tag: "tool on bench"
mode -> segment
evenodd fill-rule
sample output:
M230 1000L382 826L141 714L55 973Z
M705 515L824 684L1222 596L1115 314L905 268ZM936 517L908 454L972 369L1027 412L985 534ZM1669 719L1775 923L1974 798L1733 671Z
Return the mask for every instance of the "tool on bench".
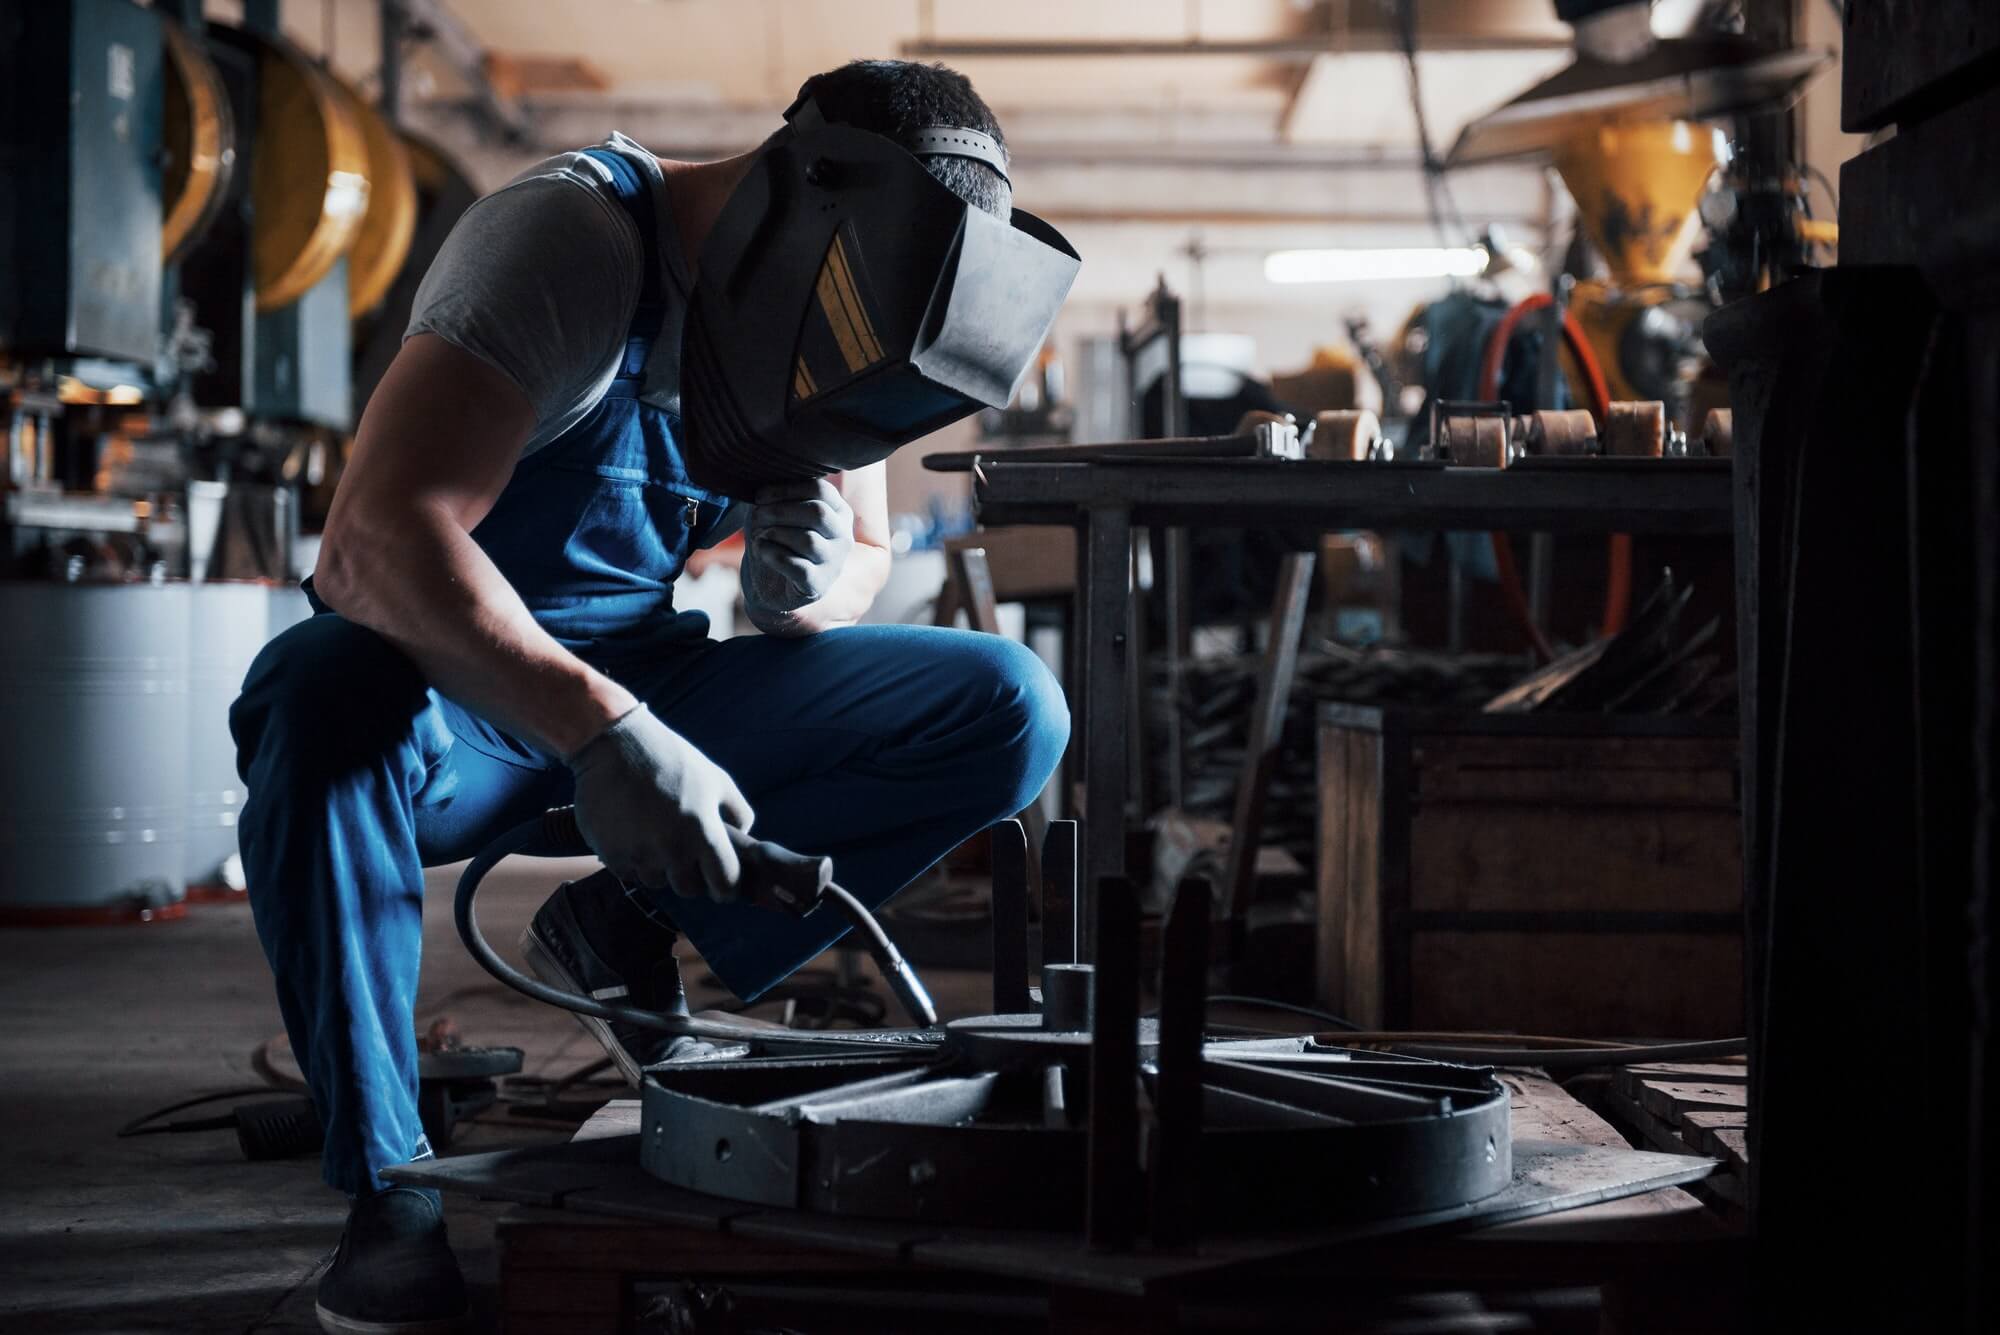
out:
M577 825L574 808L560 806L499 836L474 858L461 876L455 902L455 920L461 939L478 963L501 982L531 998L583 1015L701 1038L736 1041L770 1037L771 1030L745 1024L649 1011L566 992L525 975L502 960L478 930L474 902L481 881L497 862L515 853L549 857L586 854L591 852ZM731 830L740 863L744 902L801 917L830 903L862 935L887 984L920 1030L937 1024L936 1008L916 973L869 910L833 880L831 859L797 854L778 845ZM854 1032L812 1033L798 1030L790 1036L802 1042L821 1041L850 1044L857 1040Z

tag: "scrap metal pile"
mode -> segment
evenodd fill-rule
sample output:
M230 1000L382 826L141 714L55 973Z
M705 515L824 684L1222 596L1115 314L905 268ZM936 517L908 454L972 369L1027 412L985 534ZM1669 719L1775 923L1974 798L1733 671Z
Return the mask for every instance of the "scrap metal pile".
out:
M1272 776L1262 842L1282 846L1307 866L1313 860L1315 787L1315 708L1321 701L1475 709L1521 679L1521 657L1384 648L1354 649L1324 642L1301 652L1286 711L1278 764ZM1244 758L1249 722L1263 660L1259 654L1192 659L1182 664L1179 700L1172 699L1162 679L1152 693L1148 736L1164 737L1167 710L1179 707L1185 751L1182 811L1189 816L1229 822ZM1153 748L1156 791L1167 791L1165 747Z
M1716 643L1720 628L1715 619L1691 627L1683 622L1694 591L1664 571L1660 583L1618 634L1594 641L1523 677L1521 657L1384 648L1354 649L1324 642L1302 651L1285 712L1282 739L1265 809L1263 844L1281 846L1307 866L1312 862L1315 835L1316 707L1323 702L1467 711L1714 715L1734 708L1736 681ZM1183 815L1227 822L1232 815L1263 658L1260 654L1191 659L1181 666L1178 699L1158 675L1149 702L1149 736L1165 737L1168 711L1178 708L1184 745ZM1156 791L1167 791L1167 750L1154 748Z

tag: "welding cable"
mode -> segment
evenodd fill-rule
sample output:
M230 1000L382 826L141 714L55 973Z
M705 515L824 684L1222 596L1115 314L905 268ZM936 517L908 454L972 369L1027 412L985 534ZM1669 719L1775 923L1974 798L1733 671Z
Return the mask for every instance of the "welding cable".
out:
M787 1043L820 1043L850 1046L873 1041L865 1031L776 1031L768 1027L645 1010L567 992L521 973L497 954L478 928L474 902L482 879L501 861L514 854L569 855L577 850L573 813L566 807L525 822L495 838L471 860L460 877L454 904L454 919L461 939L478 964L503 984L531 998L565 1010L611 1022L634 1025L670 1034L732 1042L760 1042L782 1036ZM888 941L879 924L863 908L854 922L865 931L872 924L872 936L878 946ZM922 1045L916 1031L876 1031L909 1035L900 1042ZM855 910L861 907L843 889L838 897Z
M236 1124L235 1114L158 1124L159 1119L174 1113L223 1100L272 1096L285 1091L268 1086L244 1086L195 1097L154 1110L123 1125L115 1133L115 1138L128 1138L145 1135L182 1133L233 1128Z
M1508 534L1495 531L1491 536L1502 597L1544 662L1555 659L1554 649L1532 616ZM1497 398L1501 371L1507 347L1522 316L1553 305L1552 295L1539 292L1521 300L1504 314L1489 335L1483 353L1477 396L1486 402ZM1602 617L1603 633L1610 636L1623 628L1629 611L1631 579L1631 536L1613 533L1607 541L1607 585ZM1565 343L1583 375L1591 407L1602 432L1610 412L1610 395L1604 372L1573 313L1564 308L1562 331ZM1542 355L1554 355L1546 347Z
M1212 994L1207 998L1208 1004L1267 1009L1301 1016L1332 1025L1341 1030L1358 1031L1360 1026L1345 1018L1326 1010L1275 999L1239 994Z

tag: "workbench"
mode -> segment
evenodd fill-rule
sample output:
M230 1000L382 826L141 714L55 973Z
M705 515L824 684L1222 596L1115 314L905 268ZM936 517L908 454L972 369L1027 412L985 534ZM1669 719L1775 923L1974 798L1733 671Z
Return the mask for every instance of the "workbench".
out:
M1743 1238L1676 1185L1467 1231L1437 1229L1386 1237L1355 1237L1327 1247L1275 1249L1251 1239L1212 1237L1177 1255L1092 1256L1076 1241L1072 1277L1058 1280L1010 1253L1007 1239L913 1225L816 1219L673 1190L650 1180L622 1153L637 1136L638 1103L618 1100L600 1111L568 1146L445 1159L394 1171L394 1176L522 1204L499 1224L500 1308L508 1335L580 1335L636 1329L665 1329L661 1307L721 1288L741 1290L745 1302L804 1304L822 1317L886 1295L917 1313L915 1325L873 1325L850 1314L836 1329L1132 1331L1202 1328L1198 1311L1224 1304L1241 1330L1245 1313L1266 1313L1274 1328L1291 1328L1309 1312L1316 1329L1334 1317L1398 1312L1411 1293L1466 1291L1521 1294L1554 1289L1600 1289L1605 1330L1727 1330L1740 1285ZM1516 1146L1537 1145L1634 1154L1612 1127L1536 1071L1505 1072ZM1654 1155L1648 1161L1661 1180L1691 1181L1712 1170L1712 1160ZM1374 1330L1365 1319L1342 1330Z
M1135 528L1274 528L1649 534L1727 536L1732 530L1731 460L1724 458L1529 458L1502 469L1460 468L1427 461L1126 458L1055 462L1015 458L1002 451L972 462L974 514L982 525L1041 524L1074 526L1078 534L1073 701L1084 795L1083 865L1076 916L1079 959L1090 960L1090 900L1101 878L1126 874L1125 815L1133 778L1128 761L1132 618L1132 535ZM1305 602L1305 579L1289 572L1285 584L1295 616L1273 618L1273 688L1290 679L1283 656L1293 653ZM1242 908L1242 886L1231 886L1231 911ZM1232 854L1246 866L1256 850L1248 845ZM1247 831L1239 793L1238 843ZM1255 845L1255 819L1248 821L1248 844Z

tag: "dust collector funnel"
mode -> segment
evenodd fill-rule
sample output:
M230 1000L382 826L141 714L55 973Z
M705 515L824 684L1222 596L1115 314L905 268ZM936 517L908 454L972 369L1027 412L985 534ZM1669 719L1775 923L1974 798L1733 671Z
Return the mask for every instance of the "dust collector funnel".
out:
M1610 122L1571 135L1553 148L1552 162L1577 205L1580 221L1594 247L1605 259L1613 284L1623 289L1672 282L1699 233L1695 210L1711 172L1724 159L1720 131L1685 121Z

